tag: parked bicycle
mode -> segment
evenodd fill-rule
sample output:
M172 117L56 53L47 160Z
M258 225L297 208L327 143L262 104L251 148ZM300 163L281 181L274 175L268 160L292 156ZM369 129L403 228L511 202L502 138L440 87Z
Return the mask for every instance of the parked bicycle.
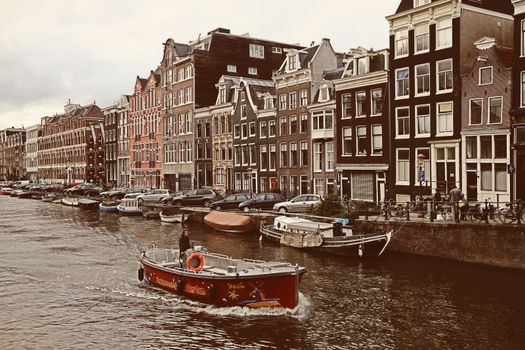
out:
M389 202L384 203L382 207L382 212L385 219L388 220L392 218L397 219L406 219L408 215L408 208L405 204L401 203L397 203L392 201L387 201Z
M523 205L522 201L515 201L508 203L506 203L504 207L502 207L495 209L494 214L498 221L502 223L506 223L523 222L523 217L522 219L523 211Z

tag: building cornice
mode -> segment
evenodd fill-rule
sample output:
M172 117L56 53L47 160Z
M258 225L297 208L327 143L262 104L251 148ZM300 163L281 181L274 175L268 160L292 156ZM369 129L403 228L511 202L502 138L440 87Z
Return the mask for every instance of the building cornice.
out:
M525 0L512 0L512 1L514 8L514 15L517 15L525 13Z
M335 90L338 91L346 90L356 88L361 88L367 86L375 85L385 83L387 83L388 79L388 71L381 71L369 73L365 75L361 75L351 76L339 79L334 80Z

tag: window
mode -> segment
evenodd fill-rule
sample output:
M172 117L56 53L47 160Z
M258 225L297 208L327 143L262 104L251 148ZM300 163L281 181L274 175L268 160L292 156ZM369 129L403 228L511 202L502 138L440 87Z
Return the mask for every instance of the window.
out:
M343 156L353 155L352 154L352 128L350 127L346 127L342 129L342 152Z
M506 164L494 164L495 174L495 191L507 191L507 177L508 177L507 173Z
M409 69L407 68L403 68L401 69L397 69L396 72L396 98L407 98L409 95Z
M352 103L351 98L351 94L343 94L342 97L342 119L349 118L352 116L351 113Z
M332 142L327 142L325 146L326 150L326 170L329 171L333 171L334 169L334 143Z
M376 90L372 90L371 97L372 116L377 116L382 114L383 101L382 96L382 89L374 89Z
M295 143L290 143L290 166L292 167L296 167L298 164L298 154L297 143L293 142Z
M437 21L436 26L436 49L446 48L452 46L452 18L444 18Z
M254 144L250 144L252 145L249 145L249 149L250 165L255 165L256 163L256 156L257 158L256 151L256 146Z
M426 52L430 51L429 50L429 27L427 23L424 24L416 25L414 29L415 45L415 53Z
M314 148L314 156L313 160L314 164L314 172L317 172L322 171L322 156L321 143L315 143L313 144Z
M185 99L186 103L191 102L193 100L192 89L191 87L185 89L185 97L186 97Z
M270 95L270 97L265 97L264 102L264 109L266 110L274 108L274 104L273 99Z
M320 88L319 97L318 101L321 102L328 101L329 97L329 93L328 88L327 86L323 86Z
M308 129L308 118L307 114L301 114L300 119L300 133L307 133Z
M250 157L249 150L249 146L247 145L243 145L242 147L241 145L242 153L242 164L244 165L248 165L249 163L249 155Z
M227 65L227 72L235 73L237 72L237 68L236 65Z
M291 71L296 69L297 56L295 54L288 57L288 70Z
M400 184L404 184L408 185L410 180L409 175L410 177L410 166L409 149L397 149L397 160L396 164L397 168L397 172L396 183Z
M479 98L475 98L477 99L471 99L469 105L469 114L470 118L469 121L469 125L478 125L482 124L482 113L483 99Z
M246 124L241 124L241 137L242 139L246 139L248 135L248 125Z
M297 116L290 116L290 123L289 121L290 127L290 134L296 134L298 130L298 123Z
M401 57L403 57L408 55L408 32L407 30L403 30L395 33L395 56L396 58Z
M466 150L466 158L469 159L477 159L477 137L475 136L467 136L466 138L465 136Z
M282 52L282 48L278 47L272 47L272 53L276 53L281 54Z
M280 166L283 167L287 167L288 163L287 165L288 156L287 145L286 143L281 143L280 146Z
M322 196L324 195L324 193L325 179L320 178L316 178L315 180L314 178L314 194L318 194Z
M249 125L249 136L251 137L255 137L256 135L256 123L254 122L250 122Z
M261 122L260 121L259 127L260 125L260 137L262 138L266 138L267 136L267 122L265 121Z
M252 75L256 75L258 74L257 69L256 67L249 67L248 70L248 74Z
M489 118L488 123L491 124L497 124L502 123L502 97L490 97L489 100Z
M241 125L238 124L234 125L234 138L238 139L239 137L240 139L240 126Z
M437 64L437 92L447 92L452 90L453 86L452 59L446 59L448 60L438 61Z
M286 191L287 177L285 176L280 176L280 180L279 178L280 184L280 189L281 193L287 192Z
M297 106L297 94L294 92L289 94L289 109L295 109Z
M495 135L494 138L494 158L497 159L507 159L507 136L505 135Z
M331 111L323 111L319 112L315 112L312 117L313 121L313 130L317 130L332 129L333 127L333 112Z
M308 164L308 143L307 141L303 141L299 144L301 145L300 162L300 166L307 166Z
M308 94L307 90L303 90L301 91L300 92L300 106L306 106L308 103Z
M483 67L479 69L479 85L485 85L492 84L493 82L493 67Z
M286 96L285 94L281 94L280 96L279 94L279 110L286 110L287 107Z
M383 152L383 146L382 129L382 125L372 125L372 154L375 155L381 155Z
M177 91L178 95L178 104L180 105L185 103L184 98L184 91L185 90L181 89Z
M402 138L408 138L410 134L410 120L409 113L410 115L409 108L407 107L403 107L399 108L396 108L396 133L397 137Z
M421 105L415 107L416 115L416 135L421 136L430 136L430 105Z
M240 118L242 119L246 119L247 117L246 109L246 105L241 105L241 113Z
M480 136L480 159L492 159L492 137L490 136Z
M270 159L269 170L275 170L276 168L276 145L272 144L271 146L270 144Z
M356 129L356 145L357 155L367 155L367 151L368 147L367 142L367 133L366 126L357 126Z
M430 64L423 64L415 66L415 71L416 95L425 95L429 94L430 90Z
M428 4L432 1L430 0L414 0L414 8L417 7L422 6L426 4Z
M269 132L268 136L271 137L275 137L276 133L276 122L275 120L271 120L268 122L269 126Z
M525 56L525 20L522 20L521 23L521 55L522 57Z
M223 104L226 103L226 89L225 87L221 87L220 89L219 87L219 104Z
M250 44L249 47L249 53L250 57L255 58L264 58L264 46L262 45Z
M525 71L523 72L521 72L521 105L519 106L524 107L525 105Z
M492 191L492 164L482 164L484 163L480 164L481 176L481 190L490 191Z
M437 104L437 127L438 129L437 134L449 134L453 132L453 111L452 102L441 103Z
M363 57L357 59L357 63L358 75L363 75L369 73L369 57Z
M357 92L356 95L356 117L365 116L366 112L365 113L365 108L366 92L362 91L364 92Z
M287 117L281 117L280 120L280 136L286 135L287 131Z

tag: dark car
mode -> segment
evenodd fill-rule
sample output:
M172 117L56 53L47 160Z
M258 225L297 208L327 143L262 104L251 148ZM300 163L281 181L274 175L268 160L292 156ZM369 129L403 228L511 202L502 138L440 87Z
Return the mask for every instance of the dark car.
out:
M250 199L251 199L252 195L248 193L237 193L239 194L234 194L229 196L222 200L214 202L210 205L210 209L214 210L231 209L238 209L240 203L241 203Z
M213 201L217 197L217 193L211 189L198 189L194 190L191 190L182 196L178 198L174 197L172 200L173 205L192 206L203 206L209 202Z
M183 190L185 191L179 191L170 195L171 196L166 197L161 200L161 203L166 204L174 204L178 199L182 199L189 191L187 190Z
M249 200L243 202L239 205L239 209L247 212L251 209L272 210L275 204L284 201L281 195L274 193L262 193L257 195L253 198Z

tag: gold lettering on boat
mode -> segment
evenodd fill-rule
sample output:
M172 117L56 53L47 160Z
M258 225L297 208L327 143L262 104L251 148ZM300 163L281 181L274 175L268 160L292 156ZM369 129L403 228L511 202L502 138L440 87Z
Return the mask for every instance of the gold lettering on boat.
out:
M232 289L236 290L240 289L244 289L245 287L244 283L238 282L240 283L228 283L228 289Z
M175 285L172 283L168 281L161 279L157 277L155 282L159 285L164 287L172 289L176 289Z
M191 285L187 284L185 287L185 292L189 293L190 294L194 294L202 296L206 296L207 294L205 289L201 287L195 285Z

